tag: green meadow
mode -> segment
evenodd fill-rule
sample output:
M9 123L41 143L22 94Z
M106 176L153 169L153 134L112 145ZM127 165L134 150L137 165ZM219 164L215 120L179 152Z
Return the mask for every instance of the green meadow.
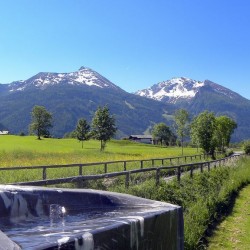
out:
M83 143L83 148L81 147L81 143L75 139L58 139L46 138L38 141L35 136L17 136L9 135L0 137L0 167L13 166L26 166L39 165L62 164L84 163L91 162L113 161L118 160L132 160L156 158L172 157L181 155L181 148L177 147L162 147L151 145L141 144L123 140L113 140L107 143L107 146L104 152L100 152L100 142L95 140L87 141ZM195 148L184 148L184 155L198 154Z
M0 168L6 167L37 166L55 165L76 164L125 160L137 160L157 158L166 158L170 157L181 156L181 148L177 147L163 147L136 143L125 140L113 140L107 143L107 146L104 152L100 152L100 142L95 140L87 141L83 143L83 149L81 143L75 139L61 139L45 138L41 140L37 140L35 136L17 136L9 135L0 137ZM34 170L15 170L14 172L4 171L0 171L0 183L10 183L37 180L42 179L42 169ZM79 174L79 167L66 167L58 169L47 169L47 179L75 176ZM83 174L94 174L103 173L104 169L103 165L92 166L84 167ZM108 172L123 171L123 163L116 163L108 165ZM127 163L127 170L140 168L140 162ZM184 155L192 155L197 154L197 150L193 148L185 148ZM143 167L152 166L150 162L145 162ZM155 161L155 165L161 165L161 161Z

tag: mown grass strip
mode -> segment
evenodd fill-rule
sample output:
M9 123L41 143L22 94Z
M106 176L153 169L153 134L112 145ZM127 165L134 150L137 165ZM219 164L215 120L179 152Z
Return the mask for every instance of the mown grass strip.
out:
M235 249L248 250L250 247L250 184L248 186L242 189L239 194L237 198L231 214L219 225L213 235L209 240L209 247L208 249L212 250Z

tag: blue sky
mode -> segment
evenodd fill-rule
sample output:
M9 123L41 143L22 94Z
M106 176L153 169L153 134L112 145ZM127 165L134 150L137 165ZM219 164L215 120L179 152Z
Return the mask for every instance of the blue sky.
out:
M161 81L183 76L202 81L208 79L229 88L250 99L250 13L250 0L125 0L18 0L0 0L0 83L9 83L15 80L24 80L39 72L70 72L78 70L82 66L90 67L103 75L117 85L129 92L133 92L150 86Z

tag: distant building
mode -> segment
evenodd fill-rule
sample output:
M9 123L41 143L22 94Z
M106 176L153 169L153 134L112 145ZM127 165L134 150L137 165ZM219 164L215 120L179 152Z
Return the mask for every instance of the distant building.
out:
M9 131L0 131L0 135L8 135L9 133Z
M130 135L129 138L129 140L141 143L150 144L157 144L158 142L158 140L153 138L153 136L151 135Z

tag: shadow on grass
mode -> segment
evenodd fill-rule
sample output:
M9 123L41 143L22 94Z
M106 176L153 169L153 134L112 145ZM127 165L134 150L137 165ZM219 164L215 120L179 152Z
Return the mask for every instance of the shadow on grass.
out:
M198 245L198 249L207 249L209 245L209 238L213 236L214 232L216 231L218 227L226 218L227 217L231 215L235 204L235 202L238 196L240 191L246 186L250 184L248 183L243 183L238 189L238 190L231 192L226 200L217 204L216 214L216 218L215 216L210 217L210 222L205 232Z

